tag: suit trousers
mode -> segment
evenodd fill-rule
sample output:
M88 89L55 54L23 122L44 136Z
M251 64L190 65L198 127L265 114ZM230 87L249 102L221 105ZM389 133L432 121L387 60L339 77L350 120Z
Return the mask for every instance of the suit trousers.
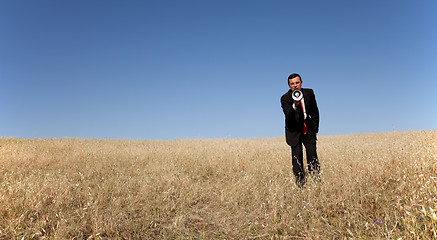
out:
M303 184L305 181L305 169L303 163L303 152L302 143L305 147L307 160L309 174L313 174L318 175L320 171L320 166L319 161L317 156L316 145L317 137L313 134L302 134L301 138L299 142L295 147L291 147L292 154L292 158L293 172L296 178L296 181Z

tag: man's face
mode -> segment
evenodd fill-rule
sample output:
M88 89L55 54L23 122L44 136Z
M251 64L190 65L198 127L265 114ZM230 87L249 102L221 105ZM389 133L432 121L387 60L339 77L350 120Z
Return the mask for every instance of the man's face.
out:
M293 91L296 90L301 90L302 85L302 81L301 81L300 77L294 77L296 78L288 79L290 89Z

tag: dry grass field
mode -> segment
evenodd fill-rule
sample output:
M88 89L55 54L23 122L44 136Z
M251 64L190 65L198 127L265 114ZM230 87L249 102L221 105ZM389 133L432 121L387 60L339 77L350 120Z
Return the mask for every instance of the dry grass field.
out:
M319 137L318 150L322 171L322 182L309 182L303 190L297 189L291 170L290 150L283 138L239 140L225 139L156 141L56 139L30 139L0 138L0 239L437 239L437 131L386 133Z

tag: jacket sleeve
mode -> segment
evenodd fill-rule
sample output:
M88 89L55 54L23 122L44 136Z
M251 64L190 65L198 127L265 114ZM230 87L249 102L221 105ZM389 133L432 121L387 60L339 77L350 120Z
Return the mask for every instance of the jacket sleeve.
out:
M312 120L313 120L315 128L315 132L318 133L319 127L319 110L317 104L317 103L314 92L311 89L312 94L311 95L311 103L312 103L310 107L310 111L309 115L310 115Z
M281 106L283 110L285 116L286 122L291 122L289 121L295 122L299 122L298 112L293 108L293 103L295 102L290 100L292 99L288 97L287 96L286 94L281 97ZM299 108L296 109L299 110Z

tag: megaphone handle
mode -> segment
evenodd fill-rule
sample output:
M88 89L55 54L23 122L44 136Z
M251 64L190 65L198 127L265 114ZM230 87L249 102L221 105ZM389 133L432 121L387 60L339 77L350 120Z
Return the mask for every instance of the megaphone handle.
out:
M295 110L300 106L300 101L298 101L294 100L293 107Z

